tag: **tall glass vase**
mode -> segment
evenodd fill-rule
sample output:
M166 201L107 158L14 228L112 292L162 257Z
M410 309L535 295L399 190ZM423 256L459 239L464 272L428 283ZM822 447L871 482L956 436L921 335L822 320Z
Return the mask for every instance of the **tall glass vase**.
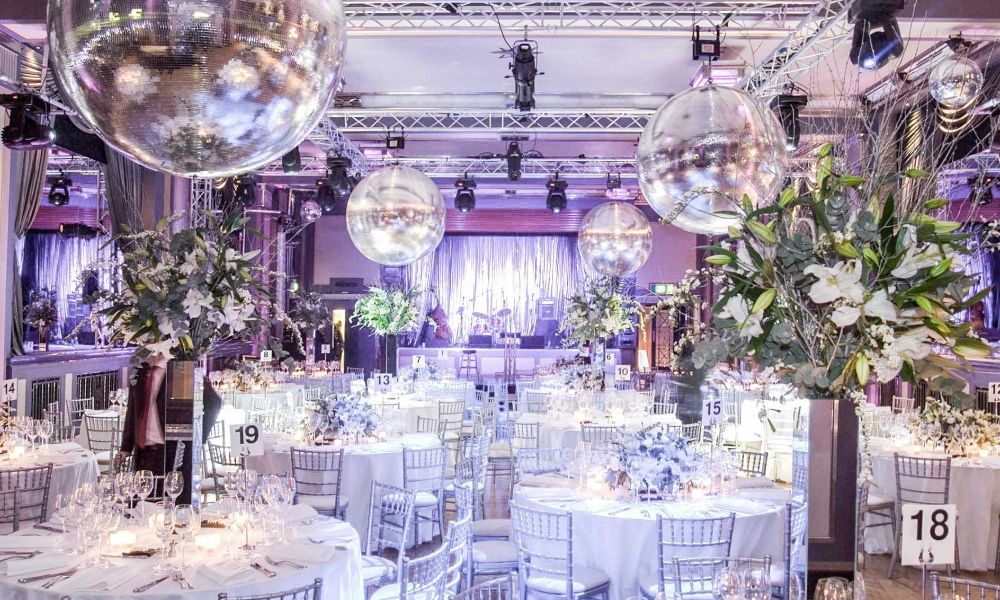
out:
M397 359L398 337L397 335L387 334L384 341L384 359L383 372L395 375L397 374Z
M196 507L200 505L200 496L192 491L199 489L203 461L203 419L204 411L203 400L204 370L195 360L172 360L167 363L167 371L164 384L166 396L163 424L166 442L164 472L179 471L184 475L184 489L176 501L180 504L188 503Z

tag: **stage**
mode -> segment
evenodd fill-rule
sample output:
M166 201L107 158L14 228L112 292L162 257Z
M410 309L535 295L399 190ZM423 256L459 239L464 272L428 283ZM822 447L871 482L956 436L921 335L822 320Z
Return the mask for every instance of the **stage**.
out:
M413 357L419 355L425 356L428 362L440 368L458 371L464 350L474 350L480 375L485 376L504 373L504 348L478 348L456 347L443 348L407 347L398 349L396 365L400 368L412 367ZM549 348L545 349L518 349L515 356L516 370L518 374L530 374L540 370L549 370L554 362L560 359L569 360L579 355L581 351L574 349ZM621 363L621 351L616 349L607 350L614 355L616 364Z

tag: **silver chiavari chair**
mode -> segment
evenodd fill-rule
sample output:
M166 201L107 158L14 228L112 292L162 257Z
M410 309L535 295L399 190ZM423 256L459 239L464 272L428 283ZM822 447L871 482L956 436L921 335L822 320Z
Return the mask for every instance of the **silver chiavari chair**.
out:
M894 414L905 414L915 412L915 398L912 398L900 396L893 396L891 409Z
M94 398L71 399L69 401L69 410L70 422L78 435L85 413L89 410L91 411L95 409Z
M768 454L765 452L761 452L745 450L735 451L735 453L739 461L738 470L740 474L749 477L762 477L766 476Z
M729 555L735 518L735 514L731 513L725 517L698 519L677 519L657 515L657 544L658 566L657 573L640 578L639 584L643 598L654 599L663 591L670 598L671 589L675 594L677 589L674 581L673 557L696 553L702 558L721 558Z
M366 588L383 585L396 579L401 570L410 531L413 527L414 509L414 492L398 487L374 481L371 486L366 543L362 561L362 576ZM383 556L384 551L394 549L397 554L395 562Z
M949 504L951 463L951 458L927 458L901 455L894 452L896 483L895 513L897 519L902 518L901 506L910 503L935 505L937 504ZM893 579L896 563L900 560L902 526L897 521L895 542L887 578ZM921 589L925 590L927 570L925 565L921 571ZM959 562L957 540L956 535L956 569ZM949 576L952 567L948 565Z
M517 577L516 573L511 573L505 577L489 580L468 588L463 592L450 596L449 600L519 600L518 592Z
M498 575L517 570L517 552L513 542L509 541L511 526L510 519L483 519L472 521L469 528L469 539L467 543L468 554L466 561L467 586L471 586L477 575ZM456 492L455 496L458 514L471 514L474 520L479 508L479 494L474 494L470 486L465 485L460 479L456 479Z
M48 517L48 500L51 481L52 463L43 466L5 470L0 470L0 496L3 502L0 512L0 524L11 524L13 531L18 531L22 522L44 523Z
M464 488L457 493L458 515L457 520L449 523L445 542L449 548L449 558L447 568L445 588L449 594L456 594L463 586L463 568L467 573L470 566L466 563L472 556L471 539L472 535L471 528L473 515L472 510L471 491Z
M114 457L119 446L121 427L121 420L119 416L106 416L84 415L84 420L87 431L87 438L90 451L94 453L97 459L100 471L106 473L110 468Z
M548 413L551 394L547 392L538 390L527 390L523 392L523 399L521 407L522 412L542 414Z
M515 544L517 549L520 587L522 597L527 598L529 589L533 598L556 599L609 598L610 580L604 572L598 569L573 564L573 518L570 512L550 512L531 509L512 502L510 506Z
M403 558L401 570L401 576L398 582L378 589L370 596L368 600L435 600L445 597L445 591L449 573L448 568L451 557L450 546L447 540L434 551L419 558Z
M444 441L445 424L439 420L426 417L418 416L416 430L417 433L428 433L436 435L440 440Z
M950 600L954 599L975 600L1000 600L1000 585L986 583L972 580L941 576L939 573L933 572L930 576L931 600Z
M458 457L459 447L463 426L465 410L465 400L441 400L438 405L438 420L442 424L443 432L443 441L447 446L452 455L452 462L456 461Z
M595 449L608 447L611 443L617 439L620 432L619 427L611 426L594 425L585 423L581 425L581 440L585 443L591 444Z
M755 558L726 557L694 558L673 558L673 576L670 582L671 588L664 596L677 600L700 600L714 597L714 591L715 575L719 570L727 568L743 572L758 570L764 573L768 573L772 570L771 557Z
M789 582L791 582L797 567L805 568L800 559L800 553L807 543L807 530L808 508L806 504L798 503L786 503L783 545L783 555L782 562L775 565L771 572L771 586L780 600L798 600L791 597Z
M439 534L444 535L444 507L445 471L448 460L446 447L415 449L403 448L403 488L415 492L414 501L415 525L413 529L414 546L417 542L417 531L421 522L430 522L436 525Z
M656 415L671 415L676 416L678 407L677 403L671 402L654 402L651 410L651 414Z
M231 597L225 592L219 593L218 600L321 600L322 596L322 580L316 577L312 584L284 591L268 593L260 595Z
M794 499L804 503L808 500L809 466L809 457L808 452L801 450L793 450L792 459L793 470L792 485L792 494Z
M292 476L296 484L295 503L308 505L315 509L318 513L336 517L343 520L348 506L348 499L340 495L343 472L343 461L344 451L307 450L292 447L290 451Z
M895 503L894 499L876 494L871 492L871 485L868 481L859 486L857 502L858 506L857 540L859 561L864 560L864 544L865 532L869 529L884 527L890 527L892 532L892 539L895 540L897 520L895 513ZM799 499L793 495L794 501Z
M531 477L535 476L560 473L572 457L572 450L564 448L524 448L517 451L515 464L516 468L516 482L531 486Z

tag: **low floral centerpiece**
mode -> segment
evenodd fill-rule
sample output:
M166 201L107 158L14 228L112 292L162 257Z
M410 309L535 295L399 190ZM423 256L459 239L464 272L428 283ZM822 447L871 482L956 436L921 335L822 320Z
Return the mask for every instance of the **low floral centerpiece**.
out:
M957 408L944 401L936 399L928 399L923 411L913 417L911 424L914 439L917 443L930 445L944 450L956 456L966 455L972 450L996 443L1000 432L988 413L980 410Z
M572 364L563 369L561 373L563 383L572 391L578 394L600 392L605 390L605 375L603 367L598 365Z
M255 392L264 391L277 384L274 371L258 361L243 361L236 364L235 368L209 373L209 378L219 391Z
M308 439L333 439L342 435L355 442L362 436L372 436L380 423L380 417L374 408L359 394L339 394L326 397L312 404L305 417L304 428Z
M696 469L700 461L699 456L690 449L686 438L662 425L655 425L634 432L622 428L611 447L607 481L613 487L626 487L634 493L652 492L658 495L670 497L677 493L678 488Z
M55 291L45 288L41 289L32 291L29 295L24 317L25 322L36 329L38 333L39 343L46 343L48 329L58 324L58 311Z

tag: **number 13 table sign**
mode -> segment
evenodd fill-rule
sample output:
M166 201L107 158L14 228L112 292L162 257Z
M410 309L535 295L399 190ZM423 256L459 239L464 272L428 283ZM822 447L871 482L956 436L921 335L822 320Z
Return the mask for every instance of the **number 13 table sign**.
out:
M941 505L935 504L902 504L901 564L905 566L948 565L955 563L955 543L957 511L954 504Z

